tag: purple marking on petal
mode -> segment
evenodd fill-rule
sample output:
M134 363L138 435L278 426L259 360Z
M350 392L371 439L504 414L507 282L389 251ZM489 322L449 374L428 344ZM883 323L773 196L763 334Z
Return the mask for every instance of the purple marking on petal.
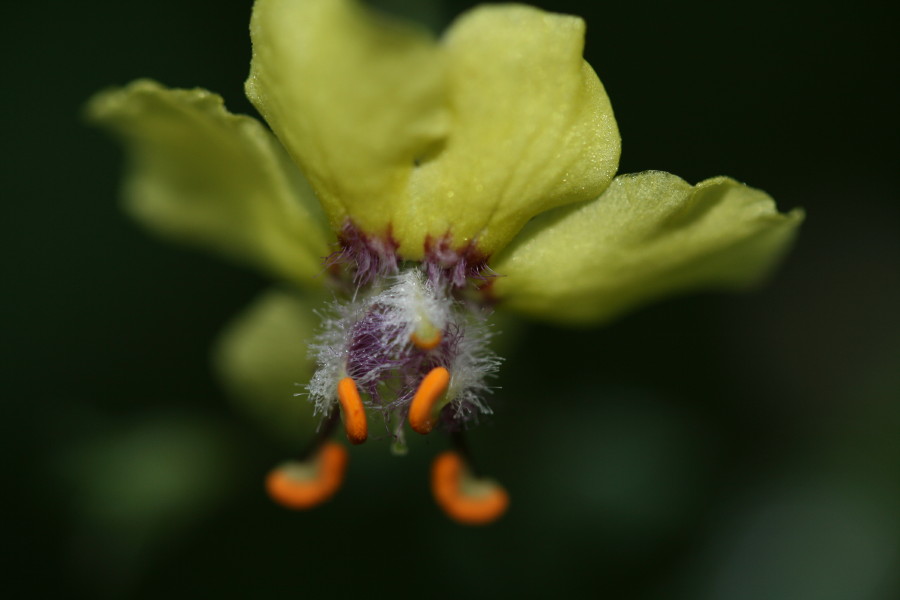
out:
M488 266L489 257L483 254L471 243L461 249L453 249L451 236L449 232L439 238L427 237L425 243L425 261L428 277L434 285L447 284L457 289L465 287L472 280L484 282L495 276Z
M392 237L389 230L383 237L368 234L359 229L352 221L347 220L338 234L338 238L341 248L325 258L325 268L342 267L352 272L353 283L359 287L367 285L383 277L396 274L399 269L399 259L396 252L399 245Z

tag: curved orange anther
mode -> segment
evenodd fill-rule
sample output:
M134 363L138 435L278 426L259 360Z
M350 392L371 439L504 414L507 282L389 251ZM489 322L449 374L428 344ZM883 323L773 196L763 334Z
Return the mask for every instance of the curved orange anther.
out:
M443 398L450 381L450 372L444 367L435 367L421 381L410 405L408 416L409 423L413 430L421 434L430 433L437 421L439 411L442 406L440 402Z
M456 452L448 451L439 455L432 464L431 486L436 502L448 516L460 523L468 525L484 525L493 522L504 514L509 504L509 496L502 487L490 481L472 479L462 459Z
M419 335L419 331L414 331L410 336L410 340L418 349L425 351L430 351L437 347L442 342L442 334L440 330L435 329L427 335Z
M361 444L367 440L367 420L365 410L357 386L351 377L344 377L338 384L337 394L341 406L344 426L347 438L352 444Z
M276 502L284 507L299 510L305 510L317 506L332 497L341 486L348 461L348 454L344 446L335 442L327 442L312 459L303 462L297 461L288 462L272 470L268 475L265 483L268 494Z

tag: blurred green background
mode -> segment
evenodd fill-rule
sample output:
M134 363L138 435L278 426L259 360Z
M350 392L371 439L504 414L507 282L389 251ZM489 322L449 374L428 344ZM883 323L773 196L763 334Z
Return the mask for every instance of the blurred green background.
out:
M537 325L518 332L499 381L495 416L470 436L484 469L507 486L514 500L509 515L492 527L471 530L449 522L432 503L427 487L428 464L446 442L424 439L406 458L391 457L383 440L353 450L346 486L332 502L313 513L290 513L273 506L262 494L262 474L303 443L279 444L226 400L210 374L208 349L218 330L268 284L263 278L201 254L150 240L118 211L116 200L122 161L120 148L79 120L80 105L95 91L145 75L178 87L201 86L222 93L231 111L254 113L241 91L251 52L246 28L252 2L212 0L103 1L14 3L2 20L3 218L3 423L6 469L5 570L28 598L53 593L66 597L306 596L312 594L456 597L574 595L632 598L887 600L900 594L900 213L897 201L897 23L882 2L535 2L546 9L583 15L589 24L586 55L608 88L623 136L622 172L661 168L693 182L723 173L771 192L783 210L802 205L809 213L795 250L765 290L744 296L698 295L653 306L598 330L572 331ZM412 3L414 9L439 27L472 3L448 2L441 6Z

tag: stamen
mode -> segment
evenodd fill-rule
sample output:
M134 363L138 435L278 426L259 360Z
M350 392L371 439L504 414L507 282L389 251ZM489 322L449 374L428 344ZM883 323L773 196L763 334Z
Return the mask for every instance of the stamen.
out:
M330 499L338 490L342 483L348 460L348 454L344 446L335 442L326 442L314 457L306 461L289 461L272 470L266 478L266 488L269 495L274 501L287 508L302 510L310 509Z
M448 451L438 456L433 463L431 475L431 488L436 501L448 516L460 523L470 525L482 525L491 523L504 514L509 504L509 496L503 488L490 480L476 479L470 474L462 458L456 452Z
M337 394L342 410L345 431L349 441L354 444L361 444L367 440L367 420L365 410L356 384L351 377L344 377L338 384Z
M430 433L435 426L440 409L447 403L443 402L450 380L450 372L444 367L436 367L429 372L420 383L409 408L408 420L413 430L421 434Z
M424 321L418 325L410 336L410 341L419 349L425 351L430 351L437 347L443 339L442 332L429 321Z

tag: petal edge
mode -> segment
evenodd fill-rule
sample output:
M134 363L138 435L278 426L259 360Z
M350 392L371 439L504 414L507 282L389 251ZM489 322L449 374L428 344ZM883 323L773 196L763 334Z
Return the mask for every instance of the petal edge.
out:
M770 196L726 177L716 177L692 186L674 175L653 171L617 177L607 191L595 200L545 213L531 222L491 266L502 276L496 279L492 292L511 309L547 320L568 323L603 322L629 310L666 296L701 289L740 290L760 283L788 249L805 214L798 208L786 214L778 213Z
M273 136L254 118L228 113L220 96L201 89L168 89L151 80L138 80L124 87L101 92L88 101L87 118L115 134L125 144L129 164L122 191L127 212L153 232L181 242L210 249L297 283L315 283L322 269L322 258L328 254L330 237L321 210L308 185Z

